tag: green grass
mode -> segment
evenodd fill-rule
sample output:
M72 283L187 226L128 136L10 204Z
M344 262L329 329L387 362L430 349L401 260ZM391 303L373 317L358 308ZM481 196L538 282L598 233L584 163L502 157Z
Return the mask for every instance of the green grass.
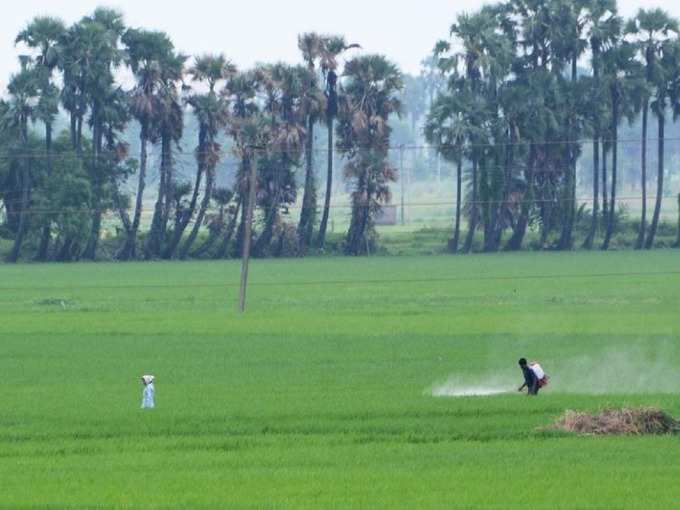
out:
M607 406L657 405L680 417L677 368L680 363L680 268L677 251L598 253L255 261L247 316L235 314L239 267L237 262L0 266L0 509L94 508L190 509L225 508L570 508L673 508L680 499L680 437L586 438L539 431L567 409L592 410ZM484 398L433 398L430 389L452 378L462 384L480 384L492 376L511 387L521 382L515 363L520 354L540 359L553 377L553 386L536 400L515 394ZM142 413L140 375L150 372L157 376L157 410ZM587 372L600 361L607 378Z

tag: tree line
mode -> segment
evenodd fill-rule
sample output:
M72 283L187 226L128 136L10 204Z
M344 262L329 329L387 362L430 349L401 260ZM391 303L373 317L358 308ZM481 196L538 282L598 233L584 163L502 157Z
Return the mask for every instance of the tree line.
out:
M103 224L115 216L118 234L107 246L118 260L235 257L242 251L250 192L248 174L253 164L257 170L253 248L256 256L304 255L327 247L337 152L342 156L342 180L350 191L351 216L347 231L335 248L354 256L374 251L378 242L375 223L399 176L390 153L395 148L394 117L403 114L411 132L421 134L455 169L456 196L450 252L518 250L526 246L528 232L537 233L541 249L609 248L622 217L618 204L620 154L619 131L625 122L640 122L640 179L642 206L635 247L653 248L658 233L666 174L665 124L680 114L680 45L678 22L660 9L642 10L629 21L618 15L616 0L511 0L457 16L448 38L437 43L433 54L424 60L422 76L409 76L383 55L357 54L343 36L308 33L299 36L300 64L272 63L240 71L223 53L190 57L179 52L164 32L127 27L120 12L102 7L70 26L55 18L37 16L15 39L27 50L0 103L0 239L10 244L6 260L71 261L101 257ZM590 156L592 197L587 208L577 198L577 166ZM193 164L188 178L178 167L188 118L193 119ZM649 204L648 143L657 148L655 203ZM220 165L227 157L238 162L233 184L220 186ZM320 188L316 171L321 164L325 171L325 190ZM576 224L589 223L583 239L577 239ZM321 131L328 145L320 150L314 143ZM649 121L656 121L656 138L649 137ZM290 213L295 204L301 204L299 218ZM125 72L132 77L129 85L120 78Z
M0 102L0 194L5 216L0 233L12 241L7 262L23 259L69 261L96 258L102 237L102 223L107 213L115 213L120 223L120 244L114 256L120 260L236 256L242 248L249 194L248 174L251 163L257 167L255 253L261 257L306 252L326 245L334 169L333 147L342 149L345 181L352 187L352 217L343 247L346 254L363 254L375 241L373 219L389 196L389 185L397 177L388 157L391 130L388 121L399 110L403 76L397 66L383 56L367 54L341 60L341 56L358 45L348 44L342 36L306 33L299 37L300 65L272 63L241 71L222 54L204 55L191 59L177 51L167 33L127 27L120 12L100 7L70 27L51 17L37 17L15 39L32 51L20 57L21 70L9 80L8 100ZM176 157L187 114L193 115L198 126L195 144L193 180L188 182L177 176ZM159 181L149 230L141 232L151 146L160 150ZM327 189L319 191L315 171L314 131L322 127L328 132ZM215 171L227 154L240 162L233 187L220 189ZM123 134L131 123L139 128L138 154L132 154ZM302 193L302 210L296 225L286 213ZM62 110L69 117L68 129L55 134L53 128ZM117 80L125 68L134 78L134 85L127 88ZM136 193L125 193L125 183L136 180ZM304 186L298 191L297 174L304 173Z
M618 222L617 199L621 124L641 118L640 184L642 208L635 248L653 248L660 223L666 169L665 130L668 119L680 116L680 45L678 21L660 9L641 10L629 21L618 15L616 0L511 0L458 16L447 39L439 42L435 51L440 69L447 79L446 91L438 96L429 111L425 130L428 140L441 148L441 154L457 166L457 196L462 197L462 173L470 180L466 211L458 207L450 250L470 252L475 231L482 230L484 251L519 250L530 227L539 231L541 248L567 250L575 246L574 226L577 215L590 215L590 225L581 246L587 249L609 249ZM579 206L576 194L576 164L583 154L587 139L592 159L592 205L589 211ZM650 215L648 200L648 125L653 118L657 124L656 198ZM461 215L467 215L469 227L464 239L461 232ZM680 246L680 225L676 245Z

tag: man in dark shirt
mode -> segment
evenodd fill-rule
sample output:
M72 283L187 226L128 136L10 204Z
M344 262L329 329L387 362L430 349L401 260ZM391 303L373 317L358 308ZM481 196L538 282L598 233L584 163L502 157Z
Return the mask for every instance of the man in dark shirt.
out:
M528 390L528 395L533 396L537 396L540 389L539 381L538 378L532 369L528 366L528 362L525 358L519 359L519 365L523 373L524 379L524 384L520 387L518 391L522 392L526 387Z

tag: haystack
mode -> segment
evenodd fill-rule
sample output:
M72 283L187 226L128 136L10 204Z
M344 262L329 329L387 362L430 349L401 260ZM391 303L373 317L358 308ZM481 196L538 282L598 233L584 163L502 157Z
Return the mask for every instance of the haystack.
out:
M597 414L591 414L573 411L568 411L549 429L571 432L581 434L608 435L656 435L680 433L680 422L659 409L653 408L641 408L639 409L609 409Z

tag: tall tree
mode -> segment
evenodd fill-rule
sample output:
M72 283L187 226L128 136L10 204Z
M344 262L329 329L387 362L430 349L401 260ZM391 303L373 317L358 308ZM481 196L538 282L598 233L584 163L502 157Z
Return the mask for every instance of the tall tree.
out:
M128 29L122 38L127 54L127 62L135 78L135 85L129 95L129 106L132 115L140 125L140 150L137 191L132 221L127 218L127 211L121 210L126 238L118 256L122 260L135 259L137 252L137 238L143 210L143 198L145 189L148 159L148 145L159 140L159 119L162 107L160 93L167 75L181 74L181 64L174 52L174 46L166 34L138 29ZM163 173L147 248L152 256L157 256L160 252L160 225L165 195L165 177Z
M592 127L593 169L593 202L591 224L583 246L587 249L592 249L597 231L600 207L599 198L601 140L603 135L602 131L607 122L606 118L609 112L609 102L605 99L606 93L601 79L602 55L612 44L616 44L620 35L623 21L617 14L616 0L592 0L588 5L588 20L586 24L586 28L591 56L592 79L590 91L588 95L591 129ZM607 160L602 160L603 166Z
M15 43L24 43L27 47L39 52L34 59L37 75L40 98L36 113L36 117L45 125L45 152L48 178L52 171L52 154L53 126L55 118L58 113L59 90L53 82L53 73L58 64L58 45L66 30L64 23L59 19L48 17L36 17L16 38ZM40 238L40 243L36 259L40 261L45 261L48 255L49 243L51 236L50 220L48 218L43 227Z
M673 113L673 120L676 121L680 118L680 40L676 39L671 42L667 42L664 49L664 59L662 64L668 71L669 93L669 100ZM674 247L680 248L680 194L678 194L678 213L679 213L677 237Z
M654 112L659 124L665 123L665 107L664 102L666 93L665 72L662 62L662 49L665 41L678 34L678 22L661 9L640 9L634 18L629 21L626 26L626 32L629 36L634 38L640 53L641 59L644 63L646 87L642 99L642 163L641 172L642 204L641 220L636 248L640 249L647 246L651 247L658 223L658 217L656 209L649 234L652 238L651 243L647 242L647 149L648 117L652 95L656 96L654 104L661 109L661 118ZM660 177L661 184L657 181L657 187L663 190L663 176ZM660 201L657 195L657 204L660 214ZM659 164L663 167L663 156L659 159ZM663 143L660 135L657 147ZM664 150L660 148L660 155Z
M305 92L306 135L305 160L305 175L302 205L298 227L298 239L300 252L304 254L312 242L313 234L317 213L317 189L314 162L314 128L325 108L324 104L325 98L319 86L317 63L324 51L324 40L318 33L306 33L299 36L298 41L298 46L308 70L309 81L306 85Z
M123 35L122 40L127 56L127 63L135 78L135 85L129 93L128 102L131 114L139 125L139 163L136 198L134 205L132 220L129 219L127 210L120 208L119 213L125 229L125 240L118 254L120 260L134 259L137 255L137 237L142 216L148 159L148 144L157 142L158 138L157 118L159 113L158 89L161 85L161 75L164 64L173 53L173 44L165 33L130 28Z
M354 255L366 254L375 242L374 217L390 199L389 183L395 181L396 171L390 165L388 155L391 131L388 122L391 115L399 113L401 106L398 95L403 86L402 76L398 68L384 57L376 55L353 58L345 67L342 105L340 111L340 144L348 152L345 175L355 183L352 195L352 215L345 248L346 253Z
M471 126L467 124L468 116L466 109L469 99L459 90L452 92L440 93L434 101L429 111L425 127L425 135L428 142L434 145L447 161L455 162L456 168L456 204L453 222L453 234L448 243L449 250L453 253L457 253L459 249L461 228L462 198L462 180L464 152L466 148L465 143L471 138L470 133Z
M250 158L262 154L262 142L261 135L264 131L265 123L261 110L262 106L259 95L262 87L261 75L251 69L250 71L240 72L227 82L224 93L228 99L229 109L227 128L227 133L234 142L233 151L239 162L234 189L237 196L237 209L235 218L238 218L239 208L241 212L236 231L235 243L232 242L234 231L227 229L218 251L218 257L223 258L231 253L240 254L245 236L246 211L248 207L249 197L249 180Z
M607 250L609 248L616 224L617 204L618 169L618 130L621 119L626 117L632 123L639 112L633 99L635 95L635 89L640 87L640 82L643 75L641 67L635 58L635 46L625 41L619 45L613 47L603 55L604 78L608 88L611 105L611 144L612 148L611 191L606 229L602 249Z
M203 175L203 171L197 171L189 207L181 210L175 210L175 220L172 232L166 231L173 207L171 197L175 196L174 187L179 185L176 181L174 166L173 150L182 138L184 123L184 109L180 93L180 87L186 90L187 86L183 85L184 68L187 57L181 54L175 54L164 66L158 93L158 130L161 148L160 174L163 188L159 188L162 214L160 222L160 238L167 241L160 255L165 259L174 257L184 232L194 213L197 205Z
M198 165L206 175L206 182L201 203L192 229L187 239L180 249L179 258L185 259L197 237L204 220L212 195L215 182L215 169L221 157L221 146L217 140L218 134L226 125L228 114L228 108L225 97L216 93L216 87L233 76L236 72L236 67L222 55L206 55L196 59L194 66L189 69L189 74L195 82L203 83L208 86L208 94L193 94L187 98L187 104L191 106L199 124L199 142L196 149Z
M19 161L19 170L15 179L19 193L15 214L18 219L14 236L14 243L6 259L9 263L16 263L20 256L24 239L29 227L30 207L30 198L32 183L32 157L29 145L29 122L34 118L36 105L39 99L38 82L35 71L29 67L28 60L23 60L22 65L22 70L16 75L11 78L8 88L10 99L2 120L3 132L13 132L18 140L18 147L21 154Z
M330 213L333 183L334 149L334 126L338 111L338 57L349 49L360 48L358 44L347 44L343 36L325 36L323 43L323 57L321 61L321 67L325 80L325 116L328 142L327 147L327 164L326 187L323 212L316 243L318 248L323 248L325 244L327 229Z
M257 205L262 208L262 231L255 243L253 251L257 256L279 255L280 242L275 242L276 231L283 232L283 215L288 211L288 207L295 202L297 194L295 178L295 171L300 165L306 138L304 100L305 84L309 82L308 70L303 66L290 66L283 63L269 66L260 66L258 72L267 98L264 110L266 139L270 147L257 155L258 181Z
M573 246L573 231L576 213L576 170L577 162L581 152L581 145L578 141L582 130L583 120L579 106L582 92L578 83L578 62L588 46L585 29L589 19L588 0L556 2L556 22L560 27L559 35L556 39L558 57L570 68L570 83L566 85L567 95L566 135L568 142L565 173L565 180L562 203L563 216L561 234L556 246L559 250L570 250Z
M78 24L78 32L85 59L81 75L84 79L84 90L90 113L89 123L92 135L92 154L89 170L92 183L93 213L90 237L83 253L83 257L94 261L101 234L101 224L104 211L104 186L108 179L102 173L107 166L101 162L104 137L104 126L105 118L103 114L107 101L120 97L114 94L116 87L114 74L122 61L123 55L119 46L121 37L125 29L122 14L112 9L97 8L91 16L83 18Z

